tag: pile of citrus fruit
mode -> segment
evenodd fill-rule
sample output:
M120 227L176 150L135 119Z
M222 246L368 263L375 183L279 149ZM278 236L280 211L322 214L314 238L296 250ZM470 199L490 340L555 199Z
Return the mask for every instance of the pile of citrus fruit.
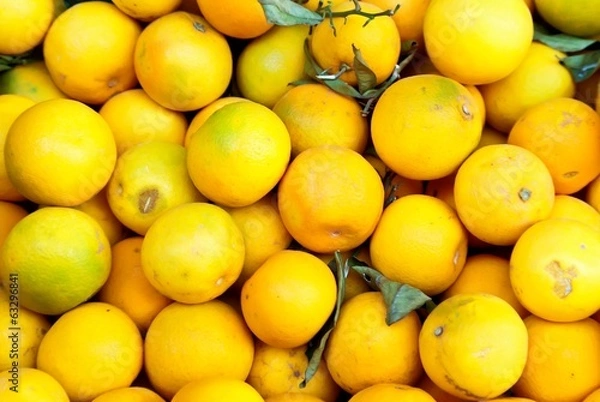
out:
M0 401L55 402L436 402L479 401L600 402L600 3L594 0L116 0L110 1L0 0Z

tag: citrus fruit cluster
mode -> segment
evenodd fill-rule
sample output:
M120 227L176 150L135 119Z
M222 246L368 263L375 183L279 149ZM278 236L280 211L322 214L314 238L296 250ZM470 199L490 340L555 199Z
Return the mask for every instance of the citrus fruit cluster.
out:
M202 402L436 402L479 401L600 402L600 2L589 0L182 0L114 1L0 0L0 401L48 402Z

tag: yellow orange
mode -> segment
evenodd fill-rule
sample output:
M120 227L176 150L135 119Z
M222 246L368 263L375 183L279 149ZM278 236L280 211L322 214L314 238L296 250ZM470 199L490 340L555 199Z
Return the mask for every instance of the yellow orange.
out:
M267 21L263 8L258 1L250 0L225 0L217 3L211 0L197 0L198 5L202 14L208 21L212 25L223 34L232 37L242 39L248 39L257 37L268 31L273 25Z
M115 389L104 393L92 400L91 402L164 402L166 401L153 391L147 388L133 386L131 387Z
M7 370L0 373L0 398L6 402L24 402L28 401L45 402L70 402L69 397L61 384L49 374L39 369L23 367L19 369L17 378L14 374Z
M559 218L576 220L591 226L600 232L600 213L589 204L578 198L567 195L556 195L554 206L548 219Z
M349 400L349 402L368 402L372 401L385 402L433 402L436 400L430 395L421 389L405 385L389 383L379 383L371 386L353 395Z
M0 93L5 94L17 94L28 98L36 102L58 98L63 98L67 97L64 93L60 91L52 79L47 68L43 60L37 60L27 63L14 66L11 69L0 74Z
M182 0L157 0L138 2L134 0L115 0L114 3L118 8L126 14L138 20L148 22L154 20L175 10L178 9L182 2Z
M534 0L535 8L540 16L548 23L560 31L571 35L588 37L600 34L600 24L594 16L600 14L600 6L597 2L588 0L580 0L567 2L558 0Z
M96 220L102 228L110 244L112 245L126 236L126 228L117 218L112 211L109 204L106 192L106 186L103 189L89 200L72 208L79 210L84 212Z
M7 55L19 55L27 52L31 50L42 42L54 18L54 14L55 8L53 0L36 0L24 2L13 2L9 0L3 0L0 4L0 8L3 12L0 16L0 37L4 38L0 46L0 54Z
M264 402L264 400L257 391L241 379L237 379L213 377L190 382L182 387L173 397L172 402L184 402L213 401L221 399L230 402Z
M28 215L28 211L21 206L17 204L9 202L4 201L0 201L0 249L6 238L14 226L23 218Z
M194 116L190 122L185 135L184 145L187 147L190 139L192 135L196 132L213 113L220 109L224 106L228 104L237 102L242 101L247 101L249 100L241 97L231 96L224 96L212 102L199 110Z

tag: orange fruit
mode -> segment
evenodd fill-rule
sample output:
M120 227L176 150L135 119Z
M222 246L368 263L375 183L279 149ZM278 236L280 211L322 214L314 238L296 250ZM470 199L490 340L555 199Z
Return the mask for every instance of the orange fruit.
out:
M243 380L247 377L253 361L254 347L252 335L238 312L231 306L220 300L214 300L203 303L189 305L173 303L162 310L152 322L146 335L144 348L145 358L145 369L153 388L164 398L169 400L185 385L191 382L211 377L220 377Z
M484 116L478 110L476 99L464 86L449 78L431 74L424 74L401 79L390 86L379 99L373 111L371 123L371 136L377 154L388 167L398 174L410 179L427 180L441 178L453 172L473 150L477 145L480 139Z
M172 402L186 402L209 401L224 400L232 402L264 402L264 400L256 390L252 388L249 384L240 379L222 378L214 377L191 382L183 386L173 397Z
M53 0L36 0L25 2L13 2L9 0L1 0L0 7L4 12L0 15L0 37L4 38L0 46L0 54L7 55L18 55L30 51L42 42L54 18L54 11L55 9Z
M513 388L515 396L530 398L536 401L547 401L551 400L569 402L581 401L589 394L600 386L600 373L597 369L600 365L600 323L590 318L568 323L558 323L547 321L532 314L524 320L528 332L529 342L529 351L526 365L521 377Z
M465 84L481 85L497 81L507 76L516 69L525 57L533 37L533 22L531 12L522 0L512 0L500 2L493 0L432 0L425 14L423 29L425 46L429 57L436 68L444 75ZM505 22L511 20L511 25Z
M394 10L399 6L392 18L396 25L402 41L415 41L422 45L423 37L423 26L425 14L431 0L370 0L369 2L384 10Z
M243 48L236 63L236 85L244 98L260 103L270 108L293 86L289 85L305 77L304 69L305 61L304 43L309 33L309 28L305 25L296 25L294 26L275 26L266 33L254 39Z
M225 208L244 236L245 252L244 263L239 277L236 282L239 288L269 257L279 251L286 249L292 243L292 238L284 225L278 210L276 196L273 192L258 201L245 207L231 208Z
M106 186L103 189L89 200L79 205L72 207L87 214L96 220L102 228L110 244L112 245L126 236L126 227L119 221L110 208L106 192Z
M0 201L0 248L1 248L6 238L9 234L13 227L21 220L28 215L28 212L21 206L17 204L9 202L4 201Z
M143 89L156 102L166 108L178 111L191 111L204 107L221 96L229 85L233 69L232 54L226 39L201 16L180 11L174 11L155 20L145 27L138 40L135 48L134 59L135 72Z
M85 103L99 105L105 102L113 95L136 86L137 80L133 63L133 51L141 31L137 22L119 10L114 4L98 1L74 5L58 16L48 31L43 44L43 54L45 63L54 82L60 90L70 97Z
M327 17L313 28L309 44L311 54L318 65L329 73L338 74L346 66L347 70L341 74L340 79L351 85L356 85L358 81L357 74L352 68L355 56L354 49L359 50L363 61L374 74L376 84L382 83L392 74L400 54L400 37L394 21L391 16L383 15L373 19L369 20L364 15L352 14L344 17ZM346 12L355 8L355 4L349 0L331 6L330 10L335 13ZM382 9L370 3L362 2L360 6L363 12L373 14L382 12Z
M338 146L321 146L303 151L292 161L278 186L278 206L284 224L293 238L305 248L318 253L331 253L337 250L344 251L354 249L363 243L372 234L382 213L384 198L383 184L377 172L364 157L352 150Z
M55 207L47 207L30 213L16 224L6 238L0 251L0 277L5 285L11 283L11 278L18 276L19 288L19 302L21 306L42 314L53 315L61 314L87 300L96 293L108 278L111 261L110 245L100 225L91 217L83 212L71 208Z
M23 402L27 401L46 402L70 402L69 397L60 383L48 373L34 368L27 368L23 367L18 369L18 374L15 380L14 375L16 375L8 370L0 372L0 398L6 402ZM17 392L14 391L15 384L14 379L18 385L16 386Z
M232 96L225 96L218 99L212 102L208 105L200 109L194 116L190 122L186 131L185 137L184 144L187 148L191 137L206 121L213 113L220 109L224 106L229 104L241 101L250 101L244 98Z
M112 262L110 274L107 280L100 290L97 295L98 300L116 306L125 312L135 323L140 330L145 333L156 315L172 301L159 293L150 283L144 274L141 263L141 249L144 237L136 236L124 239L113 245L111 250Z
M554 202L554 187L550 173L540 158L530 151L515 145L497 144L481 148L470 155L458 170L455 180L454 195L458 215L465 226L473 235L488 243L496 245L512 245L529 226L549 216Z
M418 194L405 196L395 201L386 208L370 240L370 254L373 266L389 279L416 287L429 295L436 295L447 289L456 279L463 268L467 255L467 234L455 211L443 201L431 196Z
M371 386L353 395L349 400L349 402L368 402L372 401L385 402L434 402L433 397L423 390L406 385L387 383L379 383Z
M600 174L600 120L600 116L592 108L581 101L570 98L555 98L529 108L517 121L511 130L508 139L508 143L520 146L536 154L544 163L552 175L556 193L561 194L572 194L582 189Z
M291 147L289 134L281 119L272 111L266 107L254 102L236 102L227 105L213 113L199 129L191 136L187 148L187 166L189 174L194 184L202 194L215 203L230 207L240 207L249 205L261 199L273 189L284 174L290 158Z
M578 198L567 195L556 195L554 206L548 219L559 218L572 219L589 225L598 231L600 231L600 213L590 205Z
M584 200L590 205L600 212L600 175L595 178L595 179L591 181L585 189L584 196Z
M53 376L64 388L72 402L80 402L89 401L109 390L130 386L141 370L143 363L143 340L134 322L121 310L107 303L89 302L75 308L61 315L45 335L39 347L37 359L37 368Z
M309 148L325 145L336 145L348 148L360 153L364 153L369 137L369 129L367 120L362 114L362 108L355 99L339 94L323 84L315 83L310 83L293 87L282 96L273 106L273 110L281 119L287 127L291 139L292 157ZM311 102L306 101L311 98Z
M187 203L173 208L162 214L152 225L145 235L141 250L142 268L148 280L162 294L174 300L184 303L202 303L213 299L224 293L239 277L243 264L245 252L244 239L242 233L228 213L220 207L206 203Z
M65 94L61 92L53 81L43 60L38 60L14 66L11 69L0 74L0 94L17 94L28 98L36 102L58 98L66 98Z
M321 8L330 4L333 5L341 3L348 0L326 0L328 1L320 0L302 0L299 4L312 11L315 11L321 7Z
M504 133L509 133L512 127L522 114L530 108L544 101L559 97L572 97L575 93L575 84L573 78L561 61L567 55L539 42L532 42L525 57L518 67L506 77L492 83L479 87L485 103L487 112L486 123Z
M507 138L506 134L499 131L489 126L484 126L481 135L480 141L478 145L475 150L476 150L484 146L496 144L503 144L507 143Z
M197 0L198 5L202 14L210 24L223 34L232 37L242 39L249 39L257 37L268 31L273 26L267 20L261 4L257 1L253 0L225 0L217 3L211 0Z
M496 255L483 253L469 256L460 274L453 284L441 295L443 300L458 294L488 293L500 297L512 306L522 318L530 313L522 306L513 289L510 278L510 263L508 259Z
M151 141L138 144L130 148L118 157L116 165L106 190L109 205L116 217L128 228L141 235L145 234L153 223L164 213L179 205L194 202L207 201L198 191L189 177L186 166L186 149L181 145L168 142L156 141Z
M143 142L156 141L163 141L183 145L186 131L188 126L187 121L183 113L167 109L155 102L142 89L138 88L125 91L115 95L105 102L99 110L100 115L104 118L112 130L117 147L118 156L133 146Z
M113 171L116 160L116 147L110 128L98 113L83 103L69 99L53 99L34 105L18 116L9 129L4 146L4 153L7 175L18 192L35 203L47 205L72 206L78 205L89 200L105 186Z
M376 291L370 291L358 295L348 300L342 305L337 323L332 331L325 348L324 357L332 377L341 388L350 394L354 394L373 385L384 383L414 384L423 373L418 350L418 340L421 323L416 312L412 312L390 326L386 322L386 307L382 294Z
M466 400L484 400L498 397L511 388L519 379L526 363L528 346L527 330L522 320L513 307L501 298L480 292L479 294L461 294L450 297L437 305L424 321L419 340L420 355L425 372L434 383L445 391Z
M598 388L587 396L582 402L596 402L600 401L600 388Z
M5 148L6 137L11 126L18 116L26 110L35 104L35 102L21 95L7 94L0 96L0 151ZM21 201L25 199L18 191L10 180L6 169L4 152L0 152L0 200L5 201Z
M155 0L151 1L137 2L134 0L115 0L114 3L121 11L135 19L146 22L154 20L162 16L172 12L178 9L182 2L182 0Z
M510 257L510 279L517 298L532 313L547 320L563 322L579 320L591 316L600 308L600 296L597 292L600 281L600 273L596 268L596 262L600 256L600 233L587 224L570 219L548 219L535 224L525 231L516 242Z
M0 357L0 371L11 370L19 372L25 368L35 367L39 345L51 325L47 317L41 314L34 312L19 305L19 286L18 277L14 277L2 285L6 289L7 295L6 300L0 300L0 348L5 351Z
M265 402L326 402L322 399L308 394L298 393L284 393L286 394L281 394L265 398Z
M429 394L438 402L464 402L465 400L460 398L445 391L435 384L427 375L423 375L420 380L416 383L415 387L423 390Z
M267 399L273 396L290 393L295 393L317 397L319 401L330 402L335 402L340 392L340 388L333 380L327 368L325 361L321 360L313 377L307 382L305 387L299 387L305 378L305 374L308 364L307 345L303 345L293 348L281 348L270 346L258 340L255 344L255 353L253 363L249 374L246 380L252 387L258 391L263 398Z
M104 393L95 398L90 402L164 402L166 401L153 391L147 388L141 387L135 387L131 387L115 389Z
M271 346L281 348L295 348L306 344L313 338L325 323L334 309L337 293L337 289L335 277L327 265L316 257L304 251L292 250L283 250L274 254L265 261L244 284L241 291L241 307L246 324L258 339Z
M600 22L594 17L600 13L600 4L594 1L586 0L569 1L553 0L534 0L535 8L540 16L548 23L560 31L570 35L588 37L600 34Z

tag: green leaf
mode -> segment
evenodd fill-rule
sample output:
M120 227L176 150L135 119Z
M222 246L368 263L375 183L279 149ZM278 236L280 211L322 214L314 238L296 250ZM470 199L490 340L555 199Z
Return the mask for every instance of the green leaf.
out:
M10 70L13 66L19 65L26 64L33 60L31 56L31 52L27 52L27 53L19 55L13 56L4 55L0 55L0 72Z
M594 73L600 69L600 50L596 50L580 54L567 56L560 61L570 72L575 82L581 82L591 77Z
M546 29L541 25L536 23L533 39L562 52L577 52L585 49L595 43L597 40L577 37L562 33L556 34L548 34Z
M323 16L306 8L299 4L291 0L259 0L268 22L277 25L287 26L296 25L315 25L319 23L323 20Z
M391 325L400 320L408 314L426 304L431 298L418 289L409 285L392 281L376 270L370 267L357 265L350 267L358 272L370 283L374 283L381 292L387 307L386 320L386 325Z
M377 85L377 78L375 74L369 67L365 60L363 58L361 53L359 49L352 44L353 53L354 53L353 65L352 67L357 77L359 92L363 93L373 88Z
M334 258L328 265L336 272L337 286L337 296L336 305L334 311L326 323L319 332L308 345L306 353L309 360L307 367L305 371L304 378L298 387L304 388L318 370L327 341L338 320L341 308L345 295L345 282L350 269L347 261L344 262L340 251L335 251Z

